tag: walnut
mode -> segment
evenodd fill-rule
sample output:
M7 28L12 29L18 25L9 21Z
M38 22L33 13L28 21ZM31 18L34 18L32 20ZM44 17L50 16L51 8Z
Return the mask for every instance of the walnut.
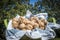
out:
M13 28L17 28L19 24L18 19L14 18L12 20L12 26Z
M34 16L35 17L31 17L30 20L34 22L38 23L38 19L39 21L38 17Z
M39 24L38 23L34 23L34 28L40 27L39 26Z
M45 24L45 20L39 20L39 26L41 29L45 29L45 28L47 24L46 22Z
M32 30L33 28L33 26L29 24L27 24L26 27L27 30Z
M24 23L20 24L18 28L22 30L26 28L24 27L26 27Z

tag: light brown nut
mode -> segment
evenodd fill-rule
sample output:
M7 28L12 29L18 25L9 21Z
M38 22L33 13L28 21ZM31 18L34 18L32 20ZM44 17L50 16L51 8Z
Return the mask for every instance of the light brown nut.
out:
M24 23L20 24L18 28L21 29L25 29L25 27L26 27Z
M33 28L33 26L29 24L27 24L26 27L27 30L32 30Z
M13 28L17 28L19 24L18 19L14 18L12 20L12 26Z
M38 23L34 23L34 28L40 27L39 26L39 24Z

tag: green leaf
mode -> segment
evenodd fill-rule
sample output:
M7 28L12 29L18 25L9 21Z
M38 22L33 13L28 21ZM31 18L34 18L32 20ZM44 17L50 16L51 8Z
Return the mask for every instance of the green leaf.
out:
M4 21L5 28L6 27L7 29L8 22L6 18Z

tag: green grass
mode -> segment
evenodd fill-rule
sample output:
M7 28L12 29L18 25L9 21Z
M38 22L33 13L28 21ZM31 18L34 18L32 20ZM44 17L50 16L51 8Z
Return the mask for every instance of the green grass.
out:
M53 40L60 40L60 38L53 38L55 39L50 39Z
M19 40L42 40L40 39L31 39L26 36L23 37ZM60 38L55 38L53 39L49 39L52 40L60 40Z

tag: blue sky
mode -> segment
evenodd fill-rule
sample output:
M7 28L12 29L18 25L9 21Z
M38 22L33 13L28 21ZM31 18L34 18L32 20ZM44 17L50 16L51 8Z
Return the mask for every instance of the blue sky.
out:
M33 4L39 0L30 0L30 4L31 4L35 5Z

